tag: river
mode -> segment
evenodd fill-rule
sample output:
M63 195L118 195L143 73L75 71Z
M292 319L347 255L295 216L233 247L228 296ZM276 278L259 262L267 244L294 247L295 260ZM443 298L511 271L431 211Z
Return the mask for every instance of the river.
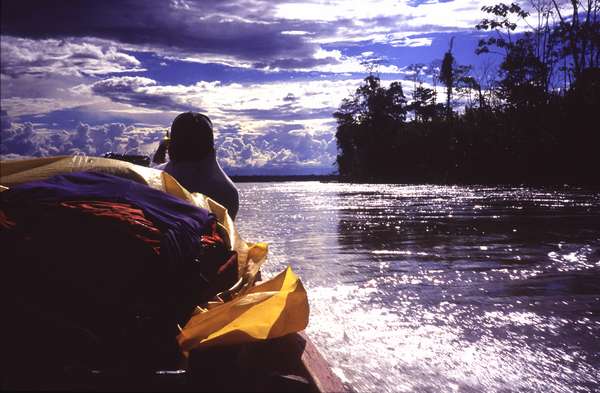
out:
M307 331L335 371L354 392L592 392L600 389L600 193L570 187L546 188L468 186L401 185L294 182L273 183L239 183L241 204L236 224L245 240L269 242L269 260L262 273L269 278L289 265L300 276L308 291L311 313Z

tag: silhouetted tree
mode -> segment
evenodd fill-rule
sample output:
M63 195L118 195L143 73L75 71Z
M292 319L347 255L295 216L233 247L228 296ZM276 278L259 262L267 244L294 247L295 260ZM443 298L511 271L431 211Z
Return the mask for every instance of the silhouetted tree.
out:
M446 87L446 119L452 119L453 98L454 90L458 88L464 91L464 90L472 80L468 78L468 74L472 66L458 65L452 53L453 43L454 37L451 37L448 51L445 53L441 63L439 74L439 79Z
M560 42L561 56L571 64L568 67L574 82L588 68L596 68L600 67L600 2L597 0L571 0L567 2L559 2L556 0L551 0L555 11L560 21L553 32L556 39ZM570 6L570 10L564 8Z
M338 111L333 114L338 124L336 135L339 153L337 159L338 167L340 175L360 178L391 177L395 170L390 164L395 153L395 145L389 141L394 141L406 118L406 103L401 84L393 81L388 88L382 87L378 77L371 75L366 78L351 97L344 99Z
M424 87L421 82L413 91L413 101L407 106L407 110L414 112L414 120L417 121L426 122L431 121L439 115L437 109L435 102L436 93L433 89Z
M499 68L486 67L476 74L470 66L457 65L452 50L453 40L440 63L432 63L428 68L434 88L426 87L423 64L414 64L412 101L407 105L401 85L395 81L386 88L381 86L380 79L370 74L351 97L344 99L335 116L338 124L336 136L339 150L337 161L340 174L353 180L417 182L524 182L600 184L600 178L597 173L597 151L600 146L600 133L597 129L597 110L600 106L600 55L599 0L573 0L560 4L553 0L530 0L537 15L537 23L527 23L532 30L517 33L517 21L529 19L529 14L518 4L499 4L482 8L486 16L476 28L496 33L479 42L476 54L494 53L500 56ZM436 103L436 85L439 80L446 88L446 105ZM452 104L460 98L463 104L455 114ZM406 111L414 112L414 118L406 123ZM564 72L563 85L558 84L560 71ZM558 18L558 24L550 23L555 14ZM568 6L571 15L564 14Z
M454 67L455 61L452 51L453 41L454 37L452 37L450 41L449 47L448 51L444 55L441 65L439 77L440 81L446 86L446 115L448 119L451 117L452 112L451 103L455 79Z
M537 104L544 100L546 96L550 77L550 72L555 59L548 55L548 49L540 49L539 35L533 35L531 31L516 37L513 33L517 26L517 21L528 17L529 13L525 11L516 3L510 5L502 4L481 7L483 11L492 15L492 19L485 18L475 27L480 30L494 30L498 36L480 40L475 53L479 54L492 52L499 53L490 48L496 48L503 51L503 60L500 67L499 95L502 100L509 105L515 106L529 106ZM546 42L546 46L551 44Z
M407 106L407 111L410 112L412 111L414 115L414 120L419 120L423 115L424 108L428 105L432 104L435 100L435 91L431 89L428 89L423 86L425 72L428 68L425 64L421 63L413 64L408 66L409 75L413 83L412 100Z

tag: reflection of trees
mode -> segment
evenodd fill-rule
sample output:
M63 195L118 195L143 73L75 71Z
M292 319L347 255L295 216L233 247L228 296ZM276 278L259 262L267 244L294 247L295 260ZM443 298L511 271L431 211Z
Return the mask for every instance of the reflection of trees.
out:
M589 295L600 295L600 274L587 271L582 272L562 273L547 273L524 280L516 280L508 284L503 290L507 296L549 296L556 297L560 296ZM596 311L600 311L600 304L596 304Z
M485 204L485 209L474 211L471 202L457 202L449 198L441 202L432 203L433 195L427 195L421 198L398 199L396 204L387 207L366 206L362 208L339 209L337 227L339 248L344 252L360 253L372 260L406 260L430 263L432 268L437 262L441 267L453 263L466 264L473 268L525 267L531 265L544 265L548 263L548 253L556 251L559 243L574 244L582 243L598 244L597 235L600 231L600 214L596 205L590 212L578 206L565 206L557 210L547 207L540 207L536 196L532 194L508 197L509 193L500 192L497 196L476 202Z
M581 266L582 261L593 265L600 260L600 206L592 194L564 193L555 189L529 190L514 188L472 188L437 187L438 191L394 199L392 195L379 193L341 192L337 199L346 206L337 211L337 239L341 266L338 271L342 278L354 282L375 280L374 301L390 304L401 294L413 297L418 304L436 304L449 301L463 302L497 310L499 305L505 303L511 311L524 307L531 311L528 300L516 305L515 299L532 299L537 310L555 310L562 305L562 300L581 295L581 304L564 306L566 312L600 311L600 304L594 297L600 295L600 269ZM463 190L474 198L460 199ZM565 200L571 201L560 207L553 207ZM444 197L445 190L455 190ZM482 209L473 209L474 205L481 205Z
M338 234L341 249L364 253L374 260L408 261L427 264L428 268L442 267L446 264L456 261L465 261L472 257L481 257L479 247L484 242L502 242L504 232L511 232L508 228L498 229L492 219L481 219L474 225L473 216L457 217L446 217L436 213L424 213L408 212L402 216L392 216L383 209L374 209L361 212L353 209L339 211ZM489 230L487 239L481 235Z

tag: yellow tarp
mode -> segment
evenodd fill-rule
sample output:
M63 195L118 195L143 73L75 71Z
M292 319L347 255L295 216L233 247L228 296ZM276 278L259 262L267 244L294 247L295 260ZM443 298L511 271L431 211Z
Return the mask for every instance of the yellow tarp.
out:
M177 339L182 350L187 351L195 348L244 343L282 336L305 329L308 323L309 307L305 290L301 282L289 267L284 271L274 278L250 289L243 295L210 310L198 309L185 326Z
M265 243L254 243L246 242L241 238L225 208L214 200L199 193L190 193L167 173L159 170L140 166L127 162L104 158L79 155L36 159L0 161L0 192L17 184L29 181L40 180L57 174L88 170L98 170L124 175L132 175L150 186L181 198L197 206L208 209L215 214L220 225L227 233L232 250L238 251L239 281L232 289L220 294L204 309L199 307L182 330L178 340L183 351L211 346L246 342L278 337L302 330L307 326L309 312L307 296L300 280L289 268L271 280L254 286L257 273L267 257L268 248ZM222 300L232 298L226 302Z

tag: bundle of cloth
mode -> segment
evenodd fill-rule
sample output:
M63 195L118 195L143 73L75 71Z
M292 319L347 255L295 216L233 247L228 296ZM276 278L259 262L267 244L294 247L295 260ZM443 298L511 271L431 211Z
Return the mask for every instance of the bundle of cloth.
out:
M179 349L175 338L198 304L204 303L236 283L238 276L237 253L231 249L226 233L220 230L215 216L210 212L138 181L104 173L81 171L20 184L0 193L0 239L2 246L1 298L3 317L1 340L3 377L28 378L18 373L36 371L36 375L62 373L67 369L103 370L124 367L130 372L175 368L179 359Z

